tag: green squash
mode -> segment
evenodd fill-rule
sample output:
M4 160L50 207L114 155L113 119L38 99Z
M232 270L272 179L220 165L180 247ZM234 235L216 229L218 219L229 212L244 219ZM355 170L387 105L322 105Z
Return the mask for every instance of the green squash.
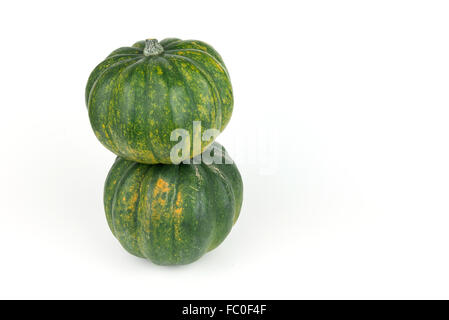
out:
M217 137L207 137L200 148L194 148L193 138L202 138L205 130L216 129L218 133L224 129L231 117L233 106L233 92L228 72L220 55L209 45L200 41L168 38L159 42L154 39L140 41L129 47L123 47L114 51L92 71L87 84L85 98L92 128L102 144L117 155L129 160L150 164L162 163L171 164L170 151L178 141L170 141L172 131L178 128L188 130L190 142L190 154L182 159L196 157ZM193 129L193 121L200 121L202 130L195 133Z
M104 192L104 203L107 220L112 232L126 250L136 256L146 258L157 264L164 265L188 264L198 259L207 252L215 248L225 239L239 215L242 203L243 189L242 179L238 170L224 150L220 157L223 164L187 164L173 165L159 164L151 165L134 162L118 157L111 169L106 180ZM213 150L212 155L221 147L217 142L204 152Z

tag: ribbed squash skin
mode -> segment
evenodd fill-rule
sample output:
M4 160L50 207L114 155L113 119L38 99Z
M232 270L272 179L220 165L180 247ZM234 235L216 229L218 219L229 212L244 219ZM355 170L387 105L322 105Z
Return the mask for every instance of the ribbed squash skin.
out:
M152 56L144 56L145 41L139 41L131 47L123 47L114 51L94 69L89 78L86 88L86 99L91 125L97 137L104 146L116 154L126 159L148 164L163 163L171 164L170 151L177 141L170 141L170 134L176 127L188 130L192 141L193 137L193 121L201 121L202 131L212 128L222 131L230 120L233 107L233 94L229 75L221 57L210 45L200 41L169 38L159 42L164 49L163 53ZM193 150L193 141L190 142L191 150L190 157L196 156L199 152ZM202 143L201 153L211 142L212 140Z
M209 251L215 248L225 239L239 215L242 203L243 187L241 176L235 164L162 165L164 164L148 165L131 161L118 157L109 172L104 188L104 203L107 220L111 231L125 249L133 255L146 258L157 264L164 265L188 264L196 260ZM223 164L229 156L223 155Z

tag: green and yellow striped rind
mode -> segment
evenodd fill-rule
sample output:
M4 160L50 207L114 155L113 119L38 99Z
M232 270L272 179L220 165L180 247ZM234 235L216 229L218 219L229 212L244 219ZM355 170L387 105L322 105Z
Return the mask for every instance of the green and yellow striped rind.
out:
M233 92L228 72L220 55L209 45L201 41L170 38L159 42L164 50L160 55L144 56L145 41L140 41L129 47L123 47L115 50L93 70L88 80L85 98L91 124L95 134L102 144L117 155L126 159L149 164L162 163L171 164L170 151L177 141L170 141L171 131L181 127L189 132L191 141L190 157L194 157L214 140L204 141L201 150L193 150L193 121L201 121L202 132L208 129L216 129L220 132L225 128L231 117L233 106Z
M239 171L224 151L221 164L191 164L169 165L161 164L149 165L135 162L118 157L111 169L106 180L104 192L104 203L107 220L111 231L125 249L134 255L148 259L157 264L164 265L188 264L198 259L207 252L215 248L225 239L239 215L242 203L243 185ZM212 149L217 150L222 147L217 143L213 143Z

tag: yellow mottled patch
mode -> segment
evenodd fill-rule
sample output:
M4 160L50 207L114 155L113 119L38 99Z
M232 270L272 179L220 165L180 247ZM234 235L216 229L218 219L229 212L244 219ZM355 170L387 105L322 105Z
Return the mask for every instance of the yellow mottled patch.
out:
M164 180L161 178L159 178L156 183L153 193L153 197L152 206L155 207L158 205L163 207L166 203L167 199L167 194L170 190L169 184Z
M128 152L128 154L132 155L136 160L145 163L157 163L157 161L152 151L146 150L144 150L146 147L145 143L141 142L137 143L138 148L132 148L128 146L127 148Z
M163 72L160 66L157 66L156 71L157 69L157 74L160 75L164 74L163 73Z
M102 131L105 136L109 141L110 139L108 132L107 133L106 128L104 124L101 125L103 130ZM100 137L101 137L98 131L95 131L96 134L99 139L101 140Z
M204 46L203 46L196 42L191 42L193 43L201 50L207 52L207 48Z
M156 186L155 191L157 191L157 193L166 192L170 190L169 185L166 181L161 178L159 178L156 183Z
M174 230L174 234L175 238L178 242L182 240L180 226L182 218L183 207L182 206L183 202L182 198L182 194L178 191L175 204L175 208L173 212L173 216L174 222L173 220Z
M136 191L131 198L128 205L128 209L132 210L134 207L138 198L138 194Z
M181 215L183 210L182 205L182 196L180 192L179 193L178 191L175 205L174 214L177 217Z
M216 62L214 62L215 66L223 73L224 73L224 71L221 65L222 64L220 64Z

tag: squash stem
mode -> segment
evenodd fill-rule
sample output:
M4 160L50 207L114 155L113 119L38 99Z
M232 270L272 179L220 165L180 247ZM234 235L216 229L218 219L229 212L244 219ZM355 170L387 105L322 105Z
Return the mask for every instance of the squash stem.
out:
M164 50L160 43L159 43L157 39L146 39L145 42L145 47L143 51L143 54L146 56L152 56L161 54Z

